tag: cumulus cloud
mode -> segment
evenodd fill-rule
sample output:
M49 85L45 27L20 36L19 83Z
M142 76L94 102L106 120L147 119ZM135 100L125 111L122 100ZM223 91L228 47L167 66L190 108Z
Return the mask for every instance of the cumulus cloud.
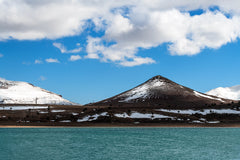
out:
M130 3L126 2L128 1L118 2L99 0L98 1L92 0L89 1L83 0L68 1L64 0L53 0L49 1L43 0L33 0L35 1L25 0L12 1L6 0L0 0L0 39L4 40L5 39L32 40L41 39L45 38L54 39L69 36L77 35L81 33L88 22L88 20L108 14L113 9Z
M152 59L147 57L145 58L140 57L136 57L131 61L122 61L119 63L120 65L129 67L136 66L144 64L149 64L154 63L156 62Z
M40 60L37 59L33 62L36 64L41 64L44 63Z
M81 47L77 47L77 48L71 50L67 50L65 46L63 44L59 43L55 43L57 42L53 43L53 47L54 46L60 50L62 54L63 53L77 53L81 51L83 49ZM80 46L80 43L75 44L78 46Z
M72 61L76 61L81 59L82 58L78 55L72 55L69 60Z
M227 43L234 41L240 36L240 28L239 30L240 22L240 17L237 17L227 18L223 13L219 12L211 12L207 11L207 12L199 16L194 16L192 17L188 15L187 17L187 21L185 21L186 28L186 32L184 36L177 39L173 40L171 45L169 45L169 49L171 53L171 54L178 55L191 55L198 54L202 49L207 48L211 48L216 49Z
M179 1L173 0L140 0L123 0L119 1L105 0L77 0L73 1L59 0L46 1L44 0L37 0L33 1L27 0L12 1L6 0L0 0L0 40L16 39L20 40L55 39L70 36L80 35L84 31L89 28L104 34L94 34L97 36L88 36L87 41L85 58L98 59L104 62L111 62L125 66L133 66L143 64L148 64L156 62L150 56L144 57L138 54L139 49L147 51L151 48L167 43L170 54L175 55L196 55L206 48L217 49L226 44L237 40L240 36L240 4L238 0L207 0L195 1L183 0ZM82 51L78 43L76 49L68 50L62 43L52 43L63 53L76 53ZM197 15L192 15L188 12L197 9L202 9L203 12ZM209 9L214 6L216 9ZM98 38L97 35L103 35Z
M154 63L154 60L144 59L137 54L139 49L147 49L161 45L164 43L168 43L168 49L172 55L194 55L200 53L203 49L208 48L216 49L228 43L235 41L240 35L240 17L236 15L237 16L228 17L220 11L214 11L206 10L203 14L192 16L187 12L182 12L178 9L174 9L149 11L135 9L128 15L128 19L122 15L115 15L113 19L106 28L105 35L97 38L89 37L87 49L88 53L88 57L100 58L103 61L112 61L125 66L134 66L134 64L138 65L134 59L138 58L141 59L142 64ZM107 43L108 42L113 42L113 44ZM123 65L125 64L133 64L131 65Z
M47 63L60 63L58 59L49 58L45 60Z
M154 60L148 57L144 58L135 55L137 51L137 49L136 48L132 46L128 46L116 44L111 45L107 47L106 47L102 41L102 39L98 38L88 37L88 41L87 50L88 54L85 58L99 59L104 62L114 62L123 66L129 66L127 67L134 66L144 64L150 64L155 62Z

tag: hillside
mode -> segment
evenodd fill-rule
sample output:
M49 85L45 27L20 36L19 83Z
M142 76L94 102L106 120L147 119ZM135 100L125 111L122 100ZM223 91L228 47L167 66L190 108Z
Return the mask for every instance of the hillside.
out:
M11 81L3 79L0 79L0 104L52 104L65 105L69 105L73 104L73 103L65 99L60 95L51 92L46 90L39 87L37 87L29 83L16 81Z
M236 100L240 100L240 85L236 85L238 86L226 87L219 87L215 89L213 89L205 93L207 94L220 97L230 99Z

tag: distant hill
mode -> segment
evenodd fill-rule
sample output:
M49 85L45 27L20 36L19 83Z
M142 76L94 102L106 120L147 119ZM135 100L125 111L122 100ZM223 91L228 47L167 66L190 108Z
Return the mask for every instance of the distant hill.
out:
M6 79L0 79L0 104L52 104L65 105L69 105L73 104L73 103L63 98L59 95L43 89L35 86L29 83L23 82L4 80Z
M240 100L240 85L236 85L238 86L227 87L223 88L224 87L219 87L215 89L213 89L205 93L207 94L220 97L230 99L236 100Z

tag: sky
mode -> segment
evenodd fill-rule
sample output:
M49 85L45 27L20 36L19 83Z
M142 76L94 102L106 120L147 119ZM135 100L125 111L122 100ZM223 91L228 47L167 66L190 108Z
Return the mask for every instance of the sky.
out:
M218 87L227 87L240 85L239 63L240 57L240 9L240 2L236 0L203 0L199 1L193 0L123 0L119 1L107 0L16 0L12 1L6 0L0 0L0 77L9 80L28 82L40 87L56 93L71 101L82 104L94 102L113 96L138 85L157 75L161 75L180 84L204 93Z

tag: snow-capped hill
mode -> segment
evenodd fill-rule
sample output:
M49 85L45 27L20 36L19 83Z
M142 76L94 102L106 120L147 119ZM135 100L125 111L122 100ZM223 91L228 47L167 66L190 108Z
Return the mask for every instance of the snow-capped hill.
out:
M160 94L156 93L160 91L165 94L167 92L171 94L170 92L178 92L179 87L180 89L184 87L183 86L176 84L165 78L160 76L155 76L144 83L130 90L115 97L114 99L121 99L120 102L128 102L133 101L137 99L142 99L142 100L150 98L158 98L162 95Z
M62 98L61 96L51 92L35 86L29 83L23 82L4 80L6 79L0 79L0 103L5 104L51 104L70 105L74 103Z
M144 105L155 105L153 106L160 105L183 105L181 106L190 105L201 105L210 104L217 103L215 104L223 103L227 103L230 101L228 100L217 97L204 94L178 84L164 77L160 76L155 76L144 83L134 88L115 96L102 101L98 102L92 105L104 105L106 104L117 105L125 103L134 104L140 103Z
M114 99L121 98L123 98L122 102L128 102L132 100L140 99L145 100L143 99L156 98L161 98L161 96L166 95L181 95L185 97L190 96L200 97L205 98L211 99L219 101L225 101L220 98L214 97L207 95L201 93L190 89L186 87L180 85L168 79L161 76L156 76L139 86L130 90L125 93L121 94Z
M215 89L209 90L211 91L206 92L206 94L215 96L223 98L236 100L240 100L240 85L236 85L238 86L227 87L223 88L225 87L219 87Z

